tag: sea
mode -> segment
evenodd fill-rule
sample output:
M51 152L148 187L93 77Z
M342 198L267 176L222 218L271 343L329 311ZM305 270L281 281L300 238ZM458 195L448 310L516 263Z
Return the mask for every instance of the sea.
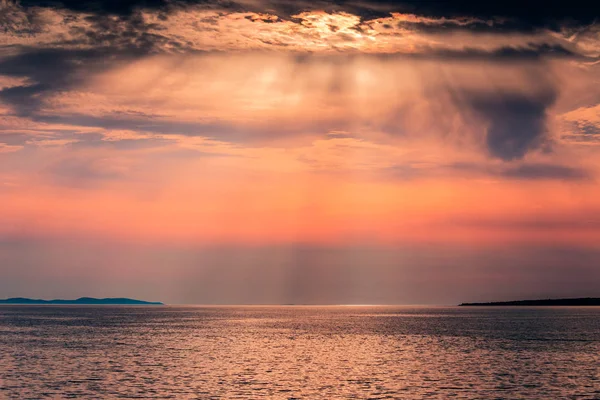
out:
M0 399L82 398L87 399L454 399L600 399L600 307L512 307L312 306L125 306L0 306Z

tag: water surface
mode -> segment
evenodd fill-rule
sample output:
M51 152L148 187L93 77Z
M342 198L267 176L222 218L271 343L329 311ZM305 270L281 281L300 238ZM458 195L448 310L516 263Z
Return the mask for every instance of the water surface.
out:
M0 398L131 398L226 399L268 398L277 399L375 399L462 398L469 399L520 398L543 399L557 398L600 399L600 307L581 308L335 307L133 307L55 306L0 306Z

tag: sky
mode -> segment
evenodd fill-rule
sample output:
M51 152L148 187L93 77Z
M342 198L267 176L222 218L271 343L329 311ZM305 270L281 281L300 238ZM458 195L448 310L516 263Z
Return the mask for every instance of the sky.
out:
M0 297L73 298L81 296L139 298L177 304L449 304L463 302L558 297L600 296L600 16L600 7L581 1L532 3L525 7L522 2L349 0L342 1L242 0L221 1L117 0L78 1L0 0Z

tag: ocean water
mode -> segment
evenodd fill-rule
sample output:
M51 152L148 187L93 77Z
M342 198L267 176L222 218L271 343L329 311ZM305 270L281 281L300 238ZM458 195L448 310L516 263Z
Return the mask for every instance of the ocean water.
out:
M150 307L1 306L0 311L0 399L70 398L277 399L518 399L600 399L600 308L316 307Z

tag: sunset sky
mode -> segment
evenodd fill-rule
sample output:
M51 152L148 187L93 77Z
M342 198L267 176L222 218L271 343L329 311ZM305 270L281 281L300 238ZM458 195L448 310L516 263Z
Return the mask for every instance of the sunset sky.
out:
M221 304L292 303L330 304L361 303L438 304L519 298L600 296L600 7L568 2L566 8L551 3L532 9L516 2L348 0L344 1L241 0L227 1L84 1L0 0L0 298L17 296L51 298L128 296L171 303Z

